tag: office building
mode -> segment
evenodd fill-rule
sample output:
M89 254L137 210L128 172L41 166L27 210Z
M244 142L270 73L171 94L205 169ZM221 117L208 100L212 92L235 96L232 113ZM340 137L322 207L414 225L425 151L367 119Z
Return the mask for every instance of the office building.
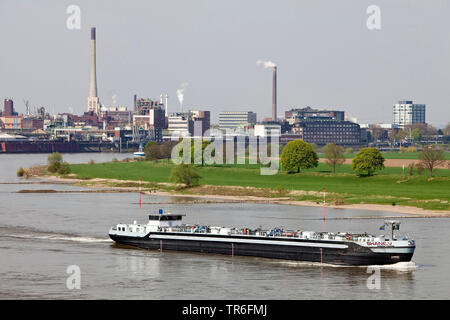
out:
M392 123L400 128L404 128L405 126L412 125L418 123L425 123L425 104L414 104L413 101L404 100L399 102L393 106L393 121Z

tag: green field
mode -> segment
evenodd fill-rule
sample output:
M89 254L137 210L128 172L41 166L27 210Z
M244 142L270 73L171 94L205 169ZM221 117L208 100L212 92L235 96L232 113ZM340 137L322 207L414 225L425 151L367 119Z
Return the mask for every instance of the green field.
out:
M283 172L270 176L260 175L260 168L256 165L222 165L197 167L198 172L202 177L200 184L220 186L239 186L285 190L279 193L285 195L291 190L320 191L324 188L331 194L328 198L330 202L338 200L347 204L356 203L371 203L395 205L406 205L436 210L450 210L450 170L442 169L436 170L431 180L426 174L418 175L416 171L412 176L402 174L402 168L389 167L370 177L358 177L352 172L350 164L339 166L336 174L332 174L329 166L320 163L317 168L306 170L298 174L287 174ZM169 176L173 165L163 161L158 163L144 161L142 162L123 162L92 164L81 164L71 165L71 170L77 177L82 179L101 178L138 181L140 176L144 182L169 182ZM291 200L306 200L321 201L321 195L296 196Z

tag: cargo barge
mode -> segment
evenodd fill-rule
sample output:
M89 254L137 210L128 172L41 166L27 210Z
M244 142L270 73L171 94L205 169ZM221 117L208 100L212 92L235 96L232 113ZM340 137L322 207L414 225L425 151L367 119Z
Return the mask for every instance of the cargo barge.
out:
M159 213L149 215L149 221L145 224L138 224L135 220L133 224L118 224L110 229L109 234L110 238L117 243L147 249L164 251L168 250L220 254L232 256L246 256L330 264L358 266L371 265L383 265L411 261L415 248L415 241L404 236L399 237L394 234L394 230L399 230L400 221L385 221L385 226L391 227L391 235L374 236L366 233L356 233L340 232L336 233L293 230L284 230L280 228L274 228L269 230L242 228L233 228L182 224L183 214L163 213L161 209Z
M61 141L26 141L0 141L0 153L51 153L55 152L66 153L73 153L80 152L80 144L74 141L67 142Z

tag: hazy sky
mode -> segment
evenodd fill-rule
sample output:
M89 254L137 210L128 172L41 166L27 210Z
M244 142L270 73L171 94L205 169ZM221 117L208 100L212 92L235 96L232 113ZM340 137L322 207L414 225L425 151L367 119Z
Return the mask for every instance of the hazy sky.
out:
M179 110L176 91L183 82L189 82L185 92L185 107L211 110L214 123L220 111L255 110L259 119L271 116L271 70L256 66L257 59L270 59L278 64L278 116L284 115L284 111L296 106L333 107L344 110L361 123L390 123L392 119L392 105L399 100L409 99L426 105L426 121L436 126L444 126L450 119L450 3L445 0L361 0L321 1L281 0L277 1L245 0L56 1L0 0L0 98L13 97L17 111L25 112L24 99L29 100L32 107L46 106L50 112L73 112L79 115L86 110L89 83L90 27L97 26L97 76L100 101L107 106L112 105L112 96L116 95L118 104L132 108L132 95L159 99L160 93L169 93L169 111ZM381 8L381 30L369 30L366 25L368 6L375 4ZM70 30L65 26L69 15L65 12L69 5L78 5L81 10L81 30Z

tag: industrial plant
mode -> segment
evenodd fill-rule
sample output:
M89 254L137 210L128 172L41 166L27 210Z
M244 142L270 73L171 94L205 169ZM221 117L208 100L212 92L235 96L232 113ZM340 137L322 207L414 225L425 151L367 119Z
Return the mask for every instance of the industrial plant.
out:
M26 112L20 115L14 108L14 100L9 97L4 99L4 108L0 115L0 152L5 153L36 152L67 152L132 151L150 141L158 142L196 136L209 137L209 129L214 128L222 131L226 134L237 134L247 136L277 136L281 144L298 139L319 145L334 143L345 146L362 147L376 143L392 148L408 142L408 136L393 142L387 142L388 138L400 130L416 125L428 126L425 122L425 104L414 104L408 100L400 101L393 106L393 124L358 124L357 120L346 116L345 111L335 107L287 107L283 118L279 118L277 102L277 80L278 66L270 61L258 60L256 65L272 70L272 87L271 118L266 118L258 121L255 108L222 111L218 115L218 124L211 124L211 111L203 108L187 108L183 106L184 94L188 83L183 83L176 93L181 109L169 111L169 93L157 93L134 94L131 98L132 108L116 105L106 106L101 103L98 92L96 61L96 27L90 29L90 77L86 111L81 116L70 113L51 114L44 106L31 108L28 100L24 101ZM430 143L445 143L450 138L438 133L427 137ZM149 98L146 94L159 96L159 98Z

